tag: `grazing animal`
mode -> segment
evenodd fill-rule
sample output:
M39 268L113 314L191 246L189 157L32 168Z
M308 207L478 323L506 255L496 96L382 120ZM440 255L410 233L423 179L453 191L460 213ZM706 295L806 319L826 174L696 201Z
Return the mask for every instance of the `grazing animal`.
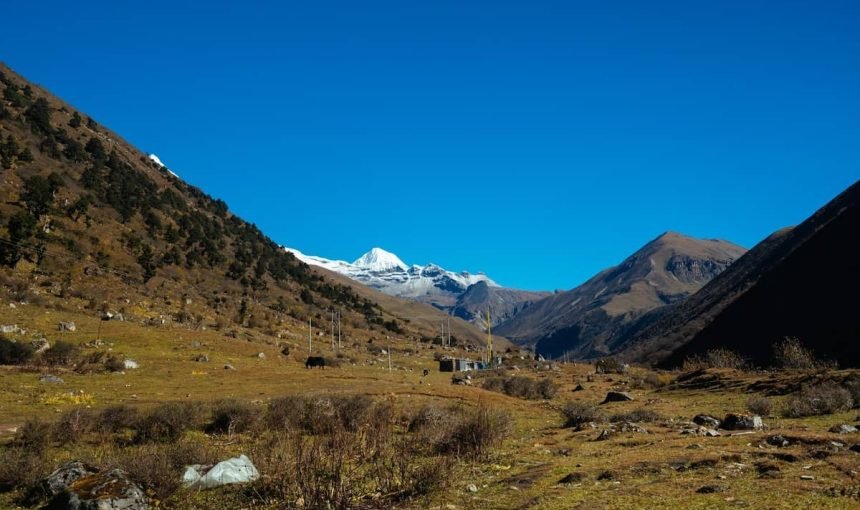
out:
M309 356L305 363L306 368L310 368L315 367L325 368L326 363L324 357L318 356Z

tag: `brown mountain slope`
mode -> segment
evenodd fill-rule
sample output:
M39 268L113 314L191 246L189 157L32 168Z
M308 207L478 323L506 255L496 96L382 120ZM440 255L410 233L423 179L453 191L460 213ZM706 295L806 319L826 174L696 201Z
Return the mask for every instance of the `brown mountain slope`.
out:
M295 336L292 330L306 326L308 318L323 322L330 308L344 309L347 327L422 334L431 336L436 328L408 326L349 286L324 278L283 250L251 224L231 214L226 204L177 178L117 135L0 63L0 295L9 300L76 311L121 312L127 320L181 323L193 328L250 329L273 336Z
M575 289L553 295L534 304L497 328L498 333L518 343L535 344L538 352L553 357L565 354L579 358L603 355L617 348L615 338L636 320L648 312L684 298L697 290L726 268L745 251L742 247L721 240L702 240L668 232L648 243L617 266L603 271Z
M477 325L486 331L487 323L487 313L490 312L490 324L494 327L512 318L519 313L536 302L551 295L549 292L541 292L525 291L500 287L493 287L484 282L479 282L468 287L465 292L458 297L456 302L450 311L451 315L458 317Z
M860 299L857 294L860 281L860 182L854 184L797 227L777 232L757 245L727 270L690 298L664 310L650 319L652 323L634 335L622 356L633 360L678 366L688 355L699 354L716 347L725 347L739 352L761 365L771 362L773 344L787 336L797 337L820 355L833 359L846 366L860 366Z

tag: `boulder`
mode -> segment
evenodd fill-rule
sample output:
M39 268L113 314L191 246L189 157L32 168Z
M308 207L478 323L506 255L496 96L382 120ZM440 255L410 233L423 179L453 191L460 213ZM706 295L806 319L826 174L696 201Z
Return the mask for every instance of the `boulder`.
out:
M775 435L769 436L766 440L767 444L774 446L781 447L785 447L790 445L790 441L781 435Z
M256 358L261 359L266 359L266 354L263 352L258 352L255 356Z
M50 509L75 510L148 510L146 494L138 485L131 481L123 471L118 469L108 471L95 473L79 478L68 485L50 501L46 508Z
M632 396L625 392L617 391L609 391L604 400L601 404L612 402L618 402L631 401L635 399Z
M696 424L699 425L715 429L720 427L721 423L720 420L712 416L703 414L699 414L694 417L692 421Z
M577 386L572 390L575 392L583 391L586 389L581 385L583 384L577 384Z
M764 427L761 417L757 415L744 415L729 413L723 420L720 428L727 430L757 430Z
M844 434L851 433L855 433L859 430L857 428L851 425L845 424L838 424L830 428L829 431L833 433Z
M629 432L646 434L649 432L645 428L635 423L629 422L624 422L615 427L621 432Z
M205 354L198 354L200 355L196 355L193 359L193 361L198 362L207 362L209 361L209 357Z
M567 484L578 483L582 481L585 477L582 473L569 473L557 482L559 484Z
M48 340L44 338L40 338L31 342L31 346L33 347L35 354L40 354L46 352L50 348L50 344Z
M132 359L126 359L123 361L123 365L125 369L135 369L139 368L139 366L138 362Z
M599 435L595 438L595 441L601 441L610 439L615 433L615 429L611 428L607 428L607 429L602 430Z
M224 370L235 370L235 368L233 365L229 364L225 364L224 366Z
M53 472L39 484L37 491L48 497L52 497L61 493L70 485L80 479L94 474L98 472L96 468L90 465L80 461L71 461L61 466Z

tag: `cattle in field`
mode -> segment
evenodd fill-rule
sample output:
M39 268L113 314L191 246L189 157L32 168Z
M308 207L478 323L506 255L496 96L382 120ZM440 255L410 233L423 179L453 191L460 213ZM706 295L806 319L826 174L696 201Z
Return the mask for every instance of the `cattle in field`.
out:
M326 365L325 358L320 356L309 356L305 363L306 368L310 368L315 367L325 368Z

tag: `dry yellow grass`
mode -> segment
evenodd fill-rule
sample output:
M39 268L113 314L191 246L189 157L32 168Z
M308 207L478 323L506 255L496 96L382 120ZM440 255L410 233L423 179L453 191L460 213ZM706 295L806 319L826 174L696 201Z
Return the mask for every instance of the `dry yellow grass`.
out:
M133 323L101 322L101 335L113 351L137 360L141 368L121 374L91 374L57 373L66 381L62 384L39 383L40 372L0 369L0 429L17 426L31 416L50 418L75 406L101 407L121 403L144 407L170 400L209 401L226 398L262 402L282 395L316 393L359 393L390 400L400 409L415 408L427 402L457 402L469 406L480 403L509 411L515 419L515 431L487 462L460 465L452 474L452 490L401 505L410 508L507 509L634 508L858 508L860 455L843 448L825 455L813 453L827 448L831 439L851 445L858 439L826 432L835 423L853 423L857 412L802 419L764 418L771 430L713 438L681 435L679 424L702 412L721 417L728 412L744 412L747 385L766 376L724 371L725 387L719 389L681 390L629 389L636 401L601 405L602 412L611 414L647 408L667 417L666 421L642 424L650 433L621 433L605 441L594 441L603 426L578 432L562 428L561 405L571 398L597 404L608 390L629 380L630 376L600 375L588 382L591 365L564 365L555 370L532 371L524 361L518 375L553 378L561 388L551 401L525 401L473 387L451 385L450 374L438 373L433 350L422 344L417 353L405 353L416 344L393 341L393 371L389 372L387 356L368 353L369 334L358 333L343 351L357 363L323 370L303 368L306 345L295 339L290 357L282 356L273 339L252 342L228 338L217 332L147 327ZM74 320L80 331L64 334L66 340L81 344L93 340L100 323L94 318L25 306L1 309L0 324L16 323L32 332L43 331L52 342L60 337L55 325L62 320ZM209 493L180 493L170 501L173 508L228 508L234 491L226 490ZM767 435L780 434L810 442L778 448L764 444ZM332 356L327 338L314 338L323 355ZM568 473L580 474L581 480L570 485L557 484ZM720 492L703 495L695 491L704 486L716 486ZM209 355L209 363L194 362L191 357L201 353ZM467 491L466 484L476 484L478 492ZM428 378L420 375L423 368L431 369ZM581 381L585 391L571 391ZM783 397L773 397L778 410ZM199 441L213 441L199 434ZM254 356L263 351L265 360ZM225 363L236 370L224 370Z

